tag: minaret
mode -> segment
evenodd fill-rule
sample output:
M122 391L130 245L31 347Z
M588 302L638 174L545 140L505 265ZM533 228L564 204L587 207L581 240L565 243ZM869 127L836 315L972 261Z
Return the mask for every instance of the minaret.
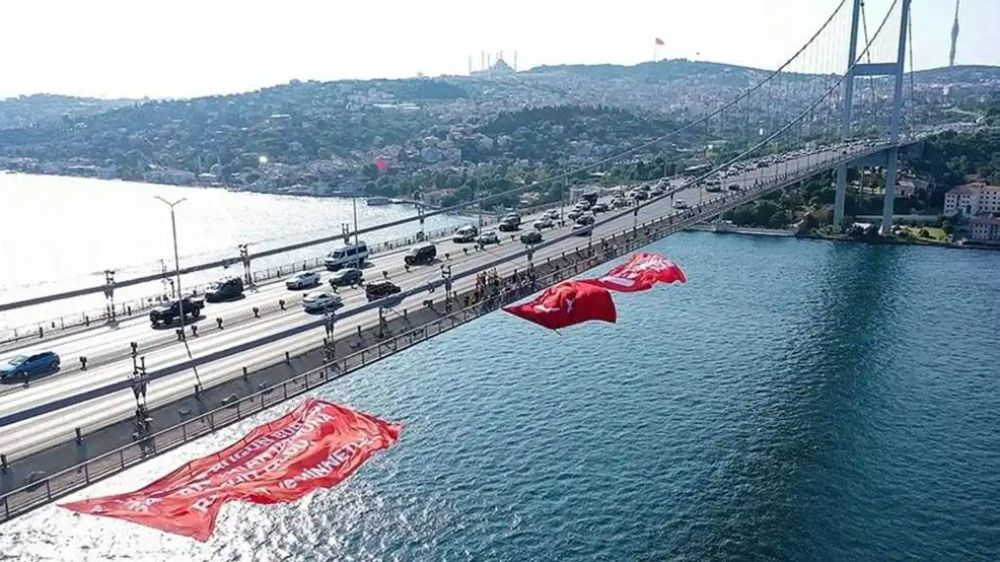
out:
M514 52L513 64L513 68L515 72L517 71L518 63L518 53L516 49Z
M951 31L951 45L949 61L949 67L954 67L955 61L957 40L958 38L960 29L959 24L959 8L960 0L956 0L955 19Z
M469 55L468 60L468 73L471 77L473 71L472 62L472 57L473 56Z

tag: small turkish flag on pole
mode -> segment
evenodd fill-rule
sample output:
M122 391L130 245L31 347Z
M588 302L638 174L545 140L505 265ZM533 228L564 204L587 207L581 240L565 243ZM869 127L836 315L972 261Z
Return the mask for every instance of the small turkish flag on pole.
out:
M661 46L665 45L664 41L661 38L657 37L655 39L655 45L657 46Z
M578 281L565 281L546 290L534 300L523 304L504 307L503 310L514 315L553 330L593 320L615 323L617 318L616 308L609 291L602 287Z

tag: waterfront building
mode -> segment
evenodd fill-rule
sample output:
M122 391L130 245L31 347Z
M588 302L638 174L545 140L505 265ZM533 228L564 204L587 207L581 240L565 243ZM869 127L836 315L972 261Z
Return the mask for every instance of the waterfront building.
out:
M975 181L951 189L945 194L944 215L954 215L960 212L969 216L1000 213L1000 186L989 185L984 181Z
M975 217L970 220L969 229L969 239L978 242L995 242L1000 243L1000 218L994 217Z

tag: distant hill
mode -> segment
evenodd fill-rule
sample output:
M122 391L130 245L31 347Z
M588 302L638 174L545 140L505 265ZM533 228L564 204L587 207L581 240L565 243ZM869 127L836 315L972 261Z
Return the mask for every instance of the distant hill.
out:
M702 80L715 80L745 82L749 80L758 80L770 71L722 63L691 61L684 59L673 59L654 62L646 62L628 66L608 64L584 65L544 65L530 69L527 74L567 73L589 78L621 78L660 81L671 81L695 78Z
M927 83L992 83L1000 85L1000 67L996 66L976 65L960 65L952 68L944 67L915 71L913 74L916 81Z
M612 64L541 66L528 71L394 80L295 81L251 92L177 100L105 100L39 95L0 101L0 168L33 173L85 175L182 184L220 185L270 192L306 187L320 193L364 189L387 195L407 194L418 188L459 189L478 165L489 164L505 182L535 174L534 167L598 162L708 113L762 80L772 71L728 64L677 59L626 66ZM914 124L929 125L980 118L1000 88L1000 67L970 66L917 71L908 94L907 119ZM723 137L731 143L775 129L814 101L816 94L835 79L829 75L800 74L777 81L781 104L771 95L749 96L738 105L739 119L727 119L711 131L693 130L672 140L670 145L648 145L648 156L687 149ZM884 97L858 96L858 117L884 111ZM837 122L835 104L827 104L810 113L814 123ZM391 162L388 172L382 172L372 163L381 158Z
M725 81L729 80L744 81L751 80L755 81L767 75L771 70L721 63L673 59L654 62L646 62L633 65L615 65L611 64L545 65L532 68L525 74L566 73L594 79L598 78L631 79L662 81L685 80L689 79ZM944 67L914 71L914 80L923 83L1000 84L1000 66L974 65L960 65L952 68Z
M123 99L103 99L44 94L37 94L0 100L0 129L9 129L35 126L64 118L78 118L97 114L139 102L139 100Z

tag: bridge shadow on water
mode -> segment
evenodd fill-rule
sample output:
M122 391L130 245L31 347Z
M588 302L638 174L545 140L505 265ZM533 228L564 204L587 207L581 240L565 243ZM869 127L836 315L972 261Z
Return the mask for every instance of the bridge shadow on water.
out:
M766 381L750 388L733 387L745 393L731 398L742 403L736 407L738 419L718 447L727 451L707 451L715 458L690 501L711 524L694 526L674 520L650 531L647 547L638 560L662 560L696 552L704 560L817 560L865 558L873 544L857 541L864 530L843 528L835 512L853 510L859 494L853 481L864 468L863 459L871 433L869 408L879 408L879 385L874 383L891 359L882 344L886 318L893 318L893 295L902 285L896 274L901 256L895 247L801 241L797 243L828 245L825 262L819 269L819 294L798 306L805 314L785 329L785 340L773 342L773 349L768 350ZM745 372L756 376L763 373L761 364ZM892 541L881 543L891 550Z

